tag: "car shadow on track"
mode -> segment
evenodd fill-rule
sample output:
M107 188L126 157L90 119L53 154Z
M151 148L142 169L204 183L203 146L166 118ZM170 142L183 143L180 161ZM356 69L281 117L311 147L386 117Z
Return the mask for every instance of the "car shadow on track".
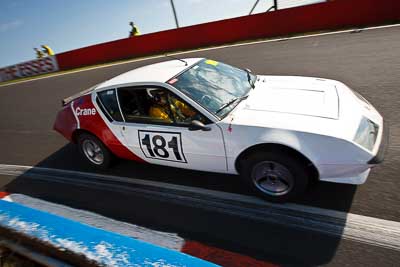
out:
M251 256L261 260L286 265L318 265L330 263L337 253L342 238L310 231L295 229L280 223L272 223L215 211L210 211L200 207L196 208L164 201L157 200L104 188L83 187L73 183L61 183L41 180L28 177L31 171L27 171L4 186L3 190L13 193L19 193L61 204L98 213L108 217L160 230L178 233L182 236L193 240L205 242L211 245ZM35 167L53 168L137 178L210 189L247 195L251 194L243 185L238 176L201 172L123 161L117 162L110 170L102 171L90 167L79 154L75 146L69 143L39 163ZM355 186L320 183L311 188L306 196L297 202L299 204L332 209L349 212L356 190ZM345 224L340 226L343 230Z

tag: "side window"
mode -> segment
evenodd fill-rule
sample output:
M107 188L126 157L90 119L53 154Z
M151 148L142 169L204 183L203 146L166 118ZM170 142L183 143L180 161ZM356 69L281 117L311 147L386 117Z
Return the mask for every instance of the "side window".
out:
M115 89L112 89L104 91L98 93L98 97L99 97L101 103L105 109L108 114L105 114L111 116L114 120L119 121L123 121L118 105L118 104L116 96Z
M152 123L158 123L165 124L172 123L174 122L169 120L166 117L154 116L152 108L154 104L154 99L150 93L149 95L150 89L144 88L131 88L118 88L118 96L122 112L124 116L126 122Z
M204 122L207 120L182 100L165 89L155 88L119 88L118 91L119 102L126 122L154 123L155 124L189 124L194 119L200 120Z

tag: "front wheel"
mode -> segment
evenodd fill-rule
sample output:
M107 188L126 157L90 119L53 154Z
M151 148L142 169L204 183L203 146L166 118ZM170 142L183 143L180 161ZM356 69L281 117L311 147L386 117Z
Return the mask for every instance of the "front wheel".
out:
M83 133L78 136L78 143L79 149L81 153L87 161L92 165L98 168L105 169L109 167L111 163L112 156L110 152L98 138L90 134Z
M258 152L246 158L242 163L242 169L241 174L245 181L256 194L269 201L276 202L285 202L293 199L301 194L306 190L308 183L308 176L304 166L293 156L278 152Z

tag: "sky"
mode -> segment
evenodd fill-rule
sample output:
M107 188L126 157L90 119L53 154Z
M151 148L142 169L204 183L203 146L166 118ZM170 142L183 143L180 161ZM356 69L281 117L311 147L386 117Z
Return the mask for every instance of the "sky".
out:
M128 37L130 29L129 21L134 21L139 28L142 34L150 33L175 28L175 23L171 7L170 0L79 0L0 0L0 67L6 66L33 59L35 55L33 48L45 44L49 45L56 53L67 51L95 44ZM174 0L179 22L181 27L229 18L247 15L257 0ZM315 2L321 2L321 0L278 0L280 8L285 8ZM260 0L253 13L265 12L272 4L273 0Z

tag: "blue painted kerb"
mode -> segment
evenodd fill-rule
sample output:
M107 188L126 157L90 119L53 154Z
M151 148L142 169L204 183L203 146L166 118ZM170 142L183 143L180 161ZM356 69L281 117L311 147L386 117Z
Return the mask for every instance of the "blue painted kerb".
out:
M199 267L218 266L216 265L194 257L175 251L167 249L125 236L93 227L58 216L23 206L18 204L0 200L0 225L23 233L31 237L37 238L61 249L66 249L71 252L84 254L88 258L108 266L166 266L170 267L177 266L194 266Z

